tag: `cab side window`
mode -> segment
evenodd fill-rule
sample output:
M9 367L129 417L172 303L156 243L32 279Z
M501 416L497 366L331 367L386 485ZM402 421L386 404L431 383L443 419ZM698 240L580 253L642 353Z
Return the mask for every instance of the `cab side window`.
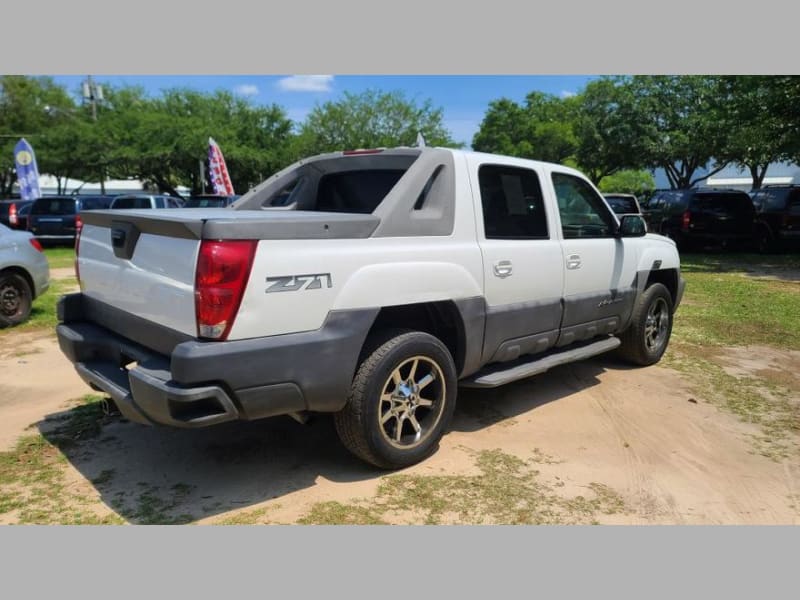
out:
M535 171L521 168L497 165L482 165L479 170L479 181L485 233L486 239L549 239L545 208L539 179Z
M582 179L568 174L555 172L551 175L556 194L561 220L563 235L565 239L576 238L593 238L612 237L615 227L614 220L601 197Z

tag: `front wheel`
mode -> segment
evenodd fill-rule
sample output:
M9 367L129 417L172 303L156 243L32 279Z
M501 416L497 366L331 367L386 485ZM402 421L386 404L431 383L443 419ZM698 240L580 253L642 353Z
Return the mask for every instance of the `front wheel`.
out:
M0 273L0 328L17 325L25 321L30 315L32 304L32 290L26 279L17 273L10 273Z
M630 326L620 337L622 342L619 351L623 358L635 364L643 366L651 365L659 361L666 350L671 335L673 310L672 298L668 290L663 284L655 283L646 289L635 304Z
M425 459L435 451L452 418L455 405L457 380L454 362L446 346L435 337L423 332L407 331L385 334L368 342L375 349L368 354L358 368L345 408L334 415L337 432L344 445L356 456L380 468L393 469L406 467Z

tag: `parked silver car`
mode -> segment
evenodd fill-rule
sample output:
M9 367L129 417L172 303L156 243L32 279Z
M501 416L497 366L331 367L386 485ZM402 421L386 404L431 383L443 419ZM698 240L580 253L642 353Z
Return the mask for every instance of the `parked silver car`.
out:
M0 223L0 328L16 325L23 322L29 317L33 301L49 288L49 265L39 242L28 231L13 231Z

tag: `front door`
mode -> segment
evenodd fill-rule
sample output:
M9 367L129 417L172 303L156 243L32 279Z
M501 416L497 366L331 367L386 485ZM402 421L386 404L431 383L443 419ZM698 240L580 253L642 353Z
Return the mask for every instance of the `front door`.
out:
M557 346L562 346L601 335L615 332L628 320L636 294L636 240L615 237L616 220L602 198L587 181L572 174L554 171L551 175L559 211L561 229L564 272L564 312Z

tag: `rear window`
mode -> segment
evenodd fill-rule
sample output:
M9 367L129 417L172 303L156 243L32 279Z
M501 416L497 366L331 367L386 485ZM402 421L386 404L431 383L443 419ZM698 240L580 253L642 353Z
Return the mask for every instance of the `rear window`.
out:
M605 196L606 200L614 212L618 214L634 213L638 212L636 204L633 198L618 196Z
M185 207L190 208L210 208L225 207L227 203L225 198L191 198L186 202Z
M76 199L66 198L41 198L36 200L31 211L32 215L72 215L76 213Z
M118 198L113 202L112 208L117 209L151 208L151 200L147 197L131 197L127 198Z
M699 210L717 213L730 214L752 211L752 202L746 193L737 194L697 193L692 199L691 208L695 210Z
M364 170L362 171L348 171L324 175L320 180L317 198L316 210L324 212L337 212L371 214L404 174L406 170Z
M95 210L108 208L110 206L111 200L106 198L86 198L81 200L81 210Z

